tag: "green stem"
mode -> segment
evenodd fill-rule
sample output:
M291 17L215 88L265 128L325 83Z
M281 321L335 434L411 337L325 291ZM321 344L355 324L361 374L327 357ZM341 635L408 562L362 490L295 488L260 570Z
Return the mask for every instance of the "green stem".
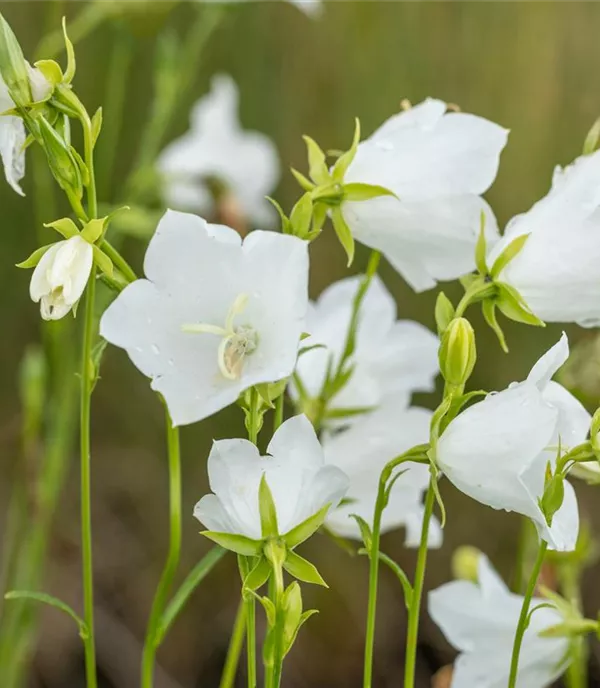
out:
M93 578L91 519L91 467L90 434L91 398L94 374L91 363L94 332L94 314L96 269L93 265L86 289L82 360L81 361L80 436L81 482L81 526L84 614L84 618L89 634L84 640L87 688L97 688L95 648Z
M412 598L408 614L408 625L405 664L405 675L404 688L414 688L420 611L428 550L429 529L435 501L435 490L434 483L435 477L431 476L425 502L422 529L414 581Z
M374 647L376 613L379 561L379 553L382 515L384 506L386 482L383 475L380 479L373 520L371 546L369 554L370 560L368 604L364 657L363 688L371 688L372 682L373 657Z
M571 646L572 659L565 676L567 688L585 688L588 684L588 659L589 651L585 635L573 639ZM559 577L563 594L580 614L583 610L581 591L580 569L577 564L566 561L560 568Z
M269 595L274 605L276 612L275 626L273 630L275 636L273 652L273 661L272 665L265 667L265 684L266 688L280 688L283 668L283 635L285 620L285 612L282 607L282 599L284 591L283 572L280 566L273 565L272 582L269 589Z
M509 679L508 688L515 688L517 680L520 652L524 635L528 624L529 610L531 602L547 549L548 545L545 541L541 540L537 556L526 590L517 627L513 646Z
M156 591L147 627L142 659L141 680L141 688L152 688L156 652L161 639L159 635L161 620L172 584L178 567L181 548L182 514L181 493L181 478L179 428L174 427L166 409L169 480L169 523L170 531L168 555L159 584Z
M246 631L246 605L242 599L239 604L232 633L220 683L218 688L233 688L236 676Z
M255 606L254 598L249 596L249 599L241 601L245 608L246 634L247 656L247 682L248 688L256 688L257 681L256 666L256 655ZM238 560L242 584L251 569L251 565L246 557L239 555ZM239 639L232 637L232 641L238 641ZM230 669L235 671L234 666ZM235 664L237 667L237 660Z
M113 263L120 271L129 283L136 281L137 277L135 272L123 257L107 240L103 240L101 244L101 248L106 255L110 258Z

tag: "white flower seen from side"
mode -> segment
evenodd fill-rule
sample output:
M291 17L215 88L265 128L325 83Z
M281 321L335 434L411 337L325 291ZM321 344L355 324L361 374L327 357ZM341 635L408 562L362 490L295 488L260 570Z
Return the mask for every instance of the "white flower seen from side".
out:
M20 195L24 195L20 183L25 174L25 151L26 133L23 121L20 117L1 114L13 109L15 105L1 76L0 77L0 155L3 165L6 179L10 186ZM31 67L27 63L33 102L38 102L47 98L52 87L39 70Z
M565 451L585 441L590 427L590 416L580 403L563 387L550 379L568 357L568 341L564 334L560 341L537 362L525 381L513 384L501 392L489 395L460 414L448 425L437 443L436 460L441 470L458 489L480 502L494 508L517 512L532 519L540 535L553 550L570 551L575 548L579 525L578 506L573 488L568 481L564 480L564 501L549 527L538 503L543 494L548 463L554 468L558 446Z
M391 396L374 412L360 417L347 429L338 433L325 435L322 441L327 463L339 467L350 477L350 484L347 495L349 501L327 515L326 524L331 531L343 537L361 539L360 529L351 514L359 515L372 527L373 516L380 475L387 463L414 446L428 442L432 412L424 409L404 407L405 399ZM394 484L388 504L382 514L381 533L402 527L406 529L405 543L407 547L419 547L423 516L422 497L428 486L430 474L428 465L407 461L397 468L403 473ZM440 547L442 540L441 528L434 516L430 525L429 547Z
M450 582L430 592L428 599L428 612L451 645L460 653L455 663L450 688L507 688L514 637L524 597L512 593L494 570L485 556L480 556L478 562L478 583L463 580ZM540 632L564 622L556 608L548 606L548 600L533 598L531 608L545 604L532 613L523 639L516 688L546 688L563 673L568 663L568 637L540 637Z
M250 233L243 242L235 231L222 225L210 225L197 216L167 210L149 244L144 263L145 279L138 280L126 288L106 311L101 321L100 334L110 342L125 349L136 366L152 380L152 387L164 396L174 423L180 425L198 421L233 403L244 390L259 383L278 381L289 376L294 369L300 337L304 329L307 304L308 255L306 242L291 236L257 230Z
M342 213L356 240L381 251L415 291L422 291L434 287L438 281L453 280L475 268L475 247L480 228L481 212L485 213L487 235L491 238L497 237L497 226L493 213L481 196L492 184L497 174L500 154L507 141L507 130L485 119L466 113L446 112L446 102L427 98L423 103L391 117L368 139L361 143L344 179L344 183L361 183L382 186L396 194L364 201L349 201L342 203Z
M439 370L437 352L439 342L436 336L417 322L397 319L396 303L379 277L375 274L363 300L359 312L356 336L356 348L351 360L353 371L349 381L331 401L330 405L332 409L374 408L389 394L404 394L407 402L414 391L432 391ZM302 347L319 346L303 353L298 360L296 372L307 394L316 399L322 390L330 360L335 371L343 353L351 320L353 302L363 277L356 276L341 280L328 287L315 303L310 303L307 319L307 330L311 336L303 341ZM291 392L294 398L298 398L298 390L292 383Z
M344 496L348 487L348 478L339 468L325 464L323 451L311 424L305 416L296 416L283 423L275 433L267 448L267 456L261 456L256 446L245 439L222 440L214 442L208 461L208 473L212 493L203 497L195 506L194 516L211 532L239 535L255 540L262 538L259 498L260 483L264 477L272 495L276 511L279 534L283 536L326 507L335 508Z
M74 236L64 241L60 241L52 245L44 254L35 268L31 278L30 287L30 296L33 301L40 304L41 317L45 320L57 320L62 318L66 315L76 306L84 291L89 278L93 262L93 246L80 236Z
M275 146L266 135L256 132L243 130L238 120L238 106L239 94L237 86L231 77L223 75L213 77L210 93L198 101L192 110L190 131L166 147L158 161L158 169L164 179L166 201L169 206L182 210L198 212L208 216L214 214L214 199L209 185L215 182L231 194L244 217L259 225L270 227L276 218L276 213L265 197L273 192L280 175L280 164Z
M489 268L508 244L521 235L529 235L524 246L500 273L497 279L514 287L535 315L542 320L550 322L575 322L583 326L600 326L600 279L598 271L600 260L600 150L590 155L580 157L572 165L555 170L551 191L527 212L512 219L500 241L491 250L487 260Z

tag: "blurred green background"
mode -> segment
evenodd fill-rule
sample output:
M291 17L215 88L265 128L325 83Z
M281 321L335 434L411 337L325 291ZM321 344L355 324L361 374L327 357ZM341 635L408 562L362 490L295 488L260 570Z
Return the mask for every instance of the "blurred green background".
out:
M276 198L289 210L299 191L287 167L306 168L302 134L308 133L326 148L347 148L356 115L367 134L398 108L403 97L416 102L431 94L512 129L497 181L487 196L502 224L547 192L554 164L566 164L580 153L586 132L600 113L600 3L492 2L331 2L315 20L285 1L230 5L191 70L192 84L177 96L176 114L165 133L165 143L186 130L191 105L206 92L213 73L230 73L240 86L242 125L267 133L278 145L284 170ZM54 416L74 401L77 322L41 327L37 308L28 298L28 274L12 267L38 245L42 223L67 212L47 172L30 157L25 200L0 183L0 305L3 322L0 340L0 514L4 546L11 536L20 546L35 550L34 588L48 590L81 609L78 519L78 467L73 447L77 434L66 426L58 439L48 432ZM98 655L103 687L128 688L136 685L141 645L150 602L163 563L167 540L167 482L162 411L144 378L129 363L123 352L110 350L105 357L93 407L93 514L98 623ZM101 201L127 201L127 179L139 151L141 133L150 116L157 47L168 30L183 39L200 12L211 13L215 8L191 3L116 2L114 14L77 43L77 91L90 111L103 104L105 127L99 146ZM286 664L284 686L291 688L349 688L360 686L368 562L350 557L320 536L305 547L331 587L325 591L305 590L306 605L322 610L304 629ZM216 688L240 591L233 556L220 563L173 628L161 651L157 688ZM474 544L485 550L506 577L511 575L520 519L477 506L444 484L449 516L443 550L431 554L426 584L432 587L450 579L450 554L459 544ZM31 652L23 654L31 688L74 688L84 685L82 650L70 619L43 609L39 634L30 635ZM205 462L211 439L242 434L241 412L232 408L213 419L183 430L185 520L182 577L208 549L191 514L194 502L206 491ZM560 327L538 330L506 326L511 354L506 356L474 313L480 357L472 387L494 389L525 376L536 357L559 337ZM382 571L374 686L401 686L406 612L397 581ZM51 370L40 442L23 442L18 370L26 347L42 340L51 361L64 360ZM41 39L66 14L70 25L90 9L87 2L17 2L0 2L0 8L31 57ZM312 247L312 295L346 273L344 255L329 231ZM386 264L381 275L398 300L400 317L414 318L432 327L435 291L416 296ZM431 622L424 620L419 657L419 685L429 687L432 675L454 656ZM412 574L415 554L402 548L403 532L386 535L382 547ZM585 611L593 618L600 607L599 570L590 569L584 578ZM597 491L578 483L583 518L600 529ZM594 407L598 399L595 366L574 382L586 389L586 400ZM136 268L140 268L144 242L128 237L123 249ZM17 494L25 519L14 528L7 505ZM592 647L590 685L600 685L600 651ZM45 494L38 477L49 474L57 494ZM41 518L49 530L32 543L33 527ZM2 574L13 575L18 565L3 554ZM569 332L573 344L595 335L573 328ZM3 604L1 632L11 628L9 604ZM35 612L28 608L20 622L31 630ZM367 253L359 250L354 270L365 266ZM0 686L6 683L0 637ZM124 86L122 109L114 83ZM451 297L460 293L455 284L446 290ZM433 394L418 401L434 406ZM49 506L57 498L55 519Z

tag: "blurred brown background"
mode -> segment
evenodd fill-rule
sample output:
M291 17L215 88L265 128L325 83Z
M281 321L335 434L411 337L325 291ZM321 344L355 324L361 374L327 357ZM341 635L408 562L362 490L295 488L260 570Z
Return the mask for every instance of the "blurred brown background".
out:
M565 164L580 153L585 134L599 113L600 3L448 2L330 2L316 21L286 2L232 4L195 67L194 86L179 95L177 114L167 133L167 141L186 130L190 105L205 92L214 72L229 72L240 85L242 124L269 134L279 147L284 172L276 198L288 209L299 193L287 166L306 169L301 135L307 132L326 148L346 148L358 115L367 134L399 107L402 97L417 102L430 94L492 119L512 130L496 184L488 195L501 224L547 192L554 164ZM103 688L135 687L146 617L167 548L167 483L162 412L147 383L121 351L107 352L93 407L93 504L99 662ZM25 184L27 199L18 198L4 183L0 184L0 312L0 526L6 535L8 501L23 484L27 517L15 537L25 544L37 517L35 480L52 459L45 444L22 448L17 372L26 346L42 339L38 310L28 299L28 275L12 267L34 248L40 223L66 212L58 193L36 199L44 185L44 168L32 166ZM188 3L119 3L120 11L77 44L78 71L75 88L91 111L103 103L106 127L119 135L113 166L101 172L103 201L120 200L150 108L157 41L167 28L183 36L198 7ZM316 563L331 589L305 589L305 604L322 610L304 629L285 666L285 688L353 688L362 684L362 653L367 587L367 561L349 556L319 535L305 547L304 555ZM222 561L196 594L161 648L157 688L216 688L240 589L234 557ZM450 555L456 546L469 543L483 548L507 578L511 573L520 519L480 507L443 485L449 516L443 549L430 555L427 586L436 586L450 578ZM78 464L71 442L64 463L53 459L65 478L51 535L35 546L49 550L36 585L81 608L78 518ZM192 516L193 503L206 491L205 461L211 439L242 434L241 412L232 408L212 420L182 430L185 520L182 577L208 549ZM84 685L82 649L70 618L44 609L34 652L28 661L30 688L76 688ZM472 388L495 389L524 376L543 349L558 338L560 327L540 331L507 325L511 354L503 356L493 336L474 314L480 356ZM398 584L386 570L382 571L374 686L402 686L405 609ZM71 23L90 3L28 2L0 2L0 8L30 56L49 25L56 27L63 11ZM329 231L312 247L312 294L345 274L345 257ZM417 296L385 265L382 277L398 299L400 316L417 319L432 327L435 291ZM428 686L433 673L452 659L452 653L430 621L423 621L419 662L420 686ZM45 328L44 341L49 350L59 342L69 363L76 364L75 322ZM123 115L106 100L111 62L119 49L127 59L118 73L126 87ZM52 371L45 428L68 395L72 370ZM403 548L403 532L385 536L382 547L412 575L415 555ZM586 613L594 618L600 605L598 570L590 569L584 579ZM582 513L600 531L597 491L578 482ZM143 242L127 237L123 249L138 269L141 265ZM592 647L590 685L600 685L600 648ZM586 385L587 402L597 404L600 386ZM572 343L594 334L572 328ZM355 269L365 266L365 252L358 252ZM100 140L100 160L111 160L111 151L103 150ZM455 285L446 291L453 297L460 292ZM589 384L595 368L580 381ZM432 407L433 396L418 401Z

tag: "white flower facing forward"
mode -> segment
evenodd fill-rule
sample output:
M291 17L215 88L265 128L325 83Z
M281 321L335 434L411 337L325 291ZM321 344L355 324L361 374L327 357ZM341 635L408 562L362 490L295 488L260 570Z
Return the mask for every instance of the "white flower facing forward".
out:
M276 148L267 136L259 133L242 130L238 120L238 107L239 93L235 83L229 76L221 75L213 78L211 92L194 106L191 116L191 130L164 150L158 161L158 167L165 180L165 194L168 205L182 210L195 211L208 215L213 213L213 196L209 187L212 180L221 184L233 197L244 217L259 225L268 226L272 225L276 216L274 209L264 197L273 192L280 176L280 167Z
M30 283L30 296L33 301L40 304L41 317L45 320L57 320L62 318L66 315L76 306L84 291L89 278L93 262L93 246L80 236L74 236L69 239L55 243L46 251L35 268Z
M418 391L432 391L439 370L437 355L438 338L423 326L413 321L397 320L396 303L378 276L375 274L363 300L359 312L356 337L356 348L351 360L354 366L352 374L346 385L332 399L330 405L333 409L371 408L377 406L387 394L405 393L407 401L412 393ZM314 398L318 397L324 384L330 360L335 370L343 354L351 319L353 303L362 278L357 276L338 281L326 289L315 303L310 303L307 319L307 330L311 336L303 342L303 346L321 345L302 354L298 361L296 372L308 395ZM298 389L292 384L291 394L298 398Z
M449 643L460 652L454 666L451 688L507 688L514 637L524 598L510 592L484 555L478 561L478 584L463 580L450 582L430 592L428 598L429 614L442 631ZM517 688L545 688L563 673L568 662L568 638L540 637L539 633L562 622L563 618L556 609L545 606L532 612L522 645L517 683ZM549 601L533 598L531 608Z
M390 117L369 139L361 143L344 179L344 183L363 183L382 186L394 193L396 197L386 196L364 201L343 202L342 213L355 239L382 252L415 291L431 289L439 280L453 280L475 268L474 256L482 211L486 217L486 231L490 238L497 236L496 220L487 203L480 197L494 181L499 163L499 156L506 143L508 131L491 122L470 114L446 112L446 104L439 100L428 99L415 107Z
M261 456L255 445L244 439L223 440L214 442L208 461L208 474L212 494L204 496L195 506L194 515L210 532L235 535L255 541L262 540L263 534L259 504L259 492L263 476L270 490L275 508L279 535L284 537L319 513L324 517L327 510L336 507L347 491L349 478L338 468L325 464L323 451L311 424L305 416L296 416L283 423L275 433L267 448L267 456Z
M555 550L570 551L575 548L579 525L577 501L572 486L565 480L564 502L549 527L538 503L544 492L546 470L548 463L554 468L558 446L564 451L585 441L590 425L590 416L581 405L565 388L550 379L568 357L568 341L564 334L560 341L537 362L525 381L513 384L503 391L490 395L458 415L447 427L437 443L436 458L440 468L458 489L480 502L494 508L517 512L532 519L541 537Z
M550 322L575 322L584 326L600 326L600 280L598 276L598 265L600 261L600 151L589 155L581 157L564 169L556 168L550 192L527 212L512 219L500 241L491 250L487 260L489 268L506 246L519 236L529 235L524 246L496 278L516 288L533 313L542 320Z
M419 408L404 408L404 398L388 397L382 406L372 413L355 421L349 429L332 435L326 434L322 440L326 462L343 470L350 477L350 486L347 495L349 502L328 513L326 524L333 532L343 537L361 539L360 529L351 514L359 515L372 527L374 509L377 496L380 474L388 462L416 445L428 442L431 411ZM422 497L427 488L430 475L428 466L413 462L405 462L397 469L404 472L394 484L387 507L382 514L381 533L402 527L406 529L406 546L415 547L419 546L423 515ZM439 523L433 518L430 529L429 547L440 547L442 540L442 533Z
M236 231L221 225L211 225L195 215L166 211L145 255L144 269L147 279L138 280L126 288L106 311L101 321L100 334L110 342L125 349L136 366L152 380L152 388L163 394L175 425L198 421L233 403L244 390L256 384L281 380L293 372L307 307L308 254L306 243L294 237L258 230L250 233L243 243Z
M20 195L24 195L19 183L25 175L25 151L26 133L23 121L20 117L1 114L13 109L15 105L1 76L0 77L0 156L2 160L6 179L11 187ZM39 102L47 98L52 88L50 84L38 69L30 67L27 63L30 80L33 102Z

